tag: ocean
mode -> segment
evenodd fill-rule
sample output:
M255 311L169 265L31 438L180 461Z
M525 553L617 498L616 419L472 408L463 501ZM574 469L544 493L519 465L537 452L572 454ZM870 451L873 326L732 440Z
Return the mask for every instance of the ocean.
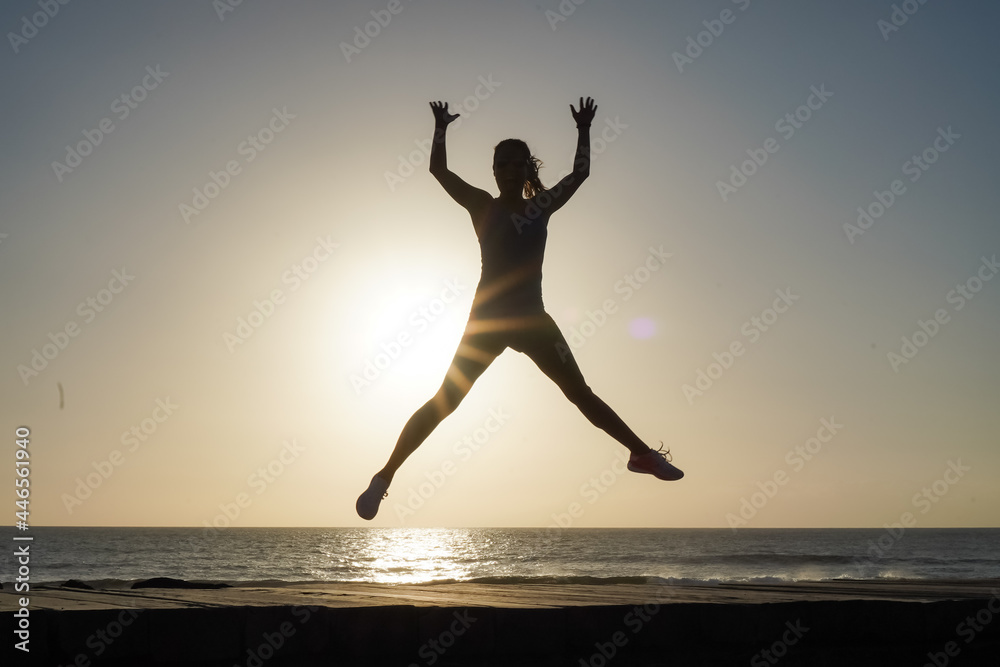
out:
M31 535L31 584L62 583L73 578L101 587L126 587L137 580L160 576L201 581L274 583L306 581L412 583L467 581L501 583L617 583L626 582L705 583L856 579L924 579L947 580L1000 579L1000 529L727 529L337 528L173 528L37 527L25 533L3 528L8 547L0 557L0 579L9 591L17 570L14 535Z

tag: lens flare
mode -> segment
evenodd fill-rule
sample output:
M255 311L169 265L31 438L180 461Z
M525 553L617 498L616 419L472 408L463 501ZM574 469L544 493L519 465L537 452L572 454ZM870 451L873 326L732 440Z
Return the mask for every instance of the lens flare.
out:
M638 339L647 339L655 335L656 331L656 325L654 321L647 317L640 317L632 320L629 325L629 331L632 337Z

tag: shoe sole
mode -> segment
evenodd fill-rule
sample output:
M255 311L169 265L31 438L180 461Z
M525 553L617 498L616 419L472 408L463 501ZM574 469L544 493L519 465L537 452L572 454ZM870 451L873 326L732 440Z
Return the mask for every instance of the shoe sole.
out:
M370 483L368 488L361 494L356 502L356 512L362 519L371 520L377 515L381 502L388 495L387 491L389 484L376 475ZM361 510L363 505L373 506L369 515ZM376 490L381 486L381 494ZM376 484L376 480L385 485ZM375 496L373 501L371 496Z
M377 501L374 511L370 516L366 516L366 515L362 510L362 502L364 499L364 495L363 493L356 503L356 509L357 513L361 518L369 521L373 519L377 515L381 500Z
M683 478L684 473L678 469L674 468L680 475L676 477L661 477L652 471L635 467L634 468L630 461L627 465L627 469L630 471L642 474L649 474L663 481L677 481Z

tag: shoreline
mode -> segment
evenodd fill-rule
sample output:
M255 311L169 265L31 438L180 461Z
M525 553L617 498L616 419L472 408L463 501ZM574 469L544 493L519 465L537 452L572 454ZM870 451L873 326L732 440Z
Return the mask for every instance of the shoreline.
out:
M462 584L477 585L520 586L550 585L565 586L608 586L629 585L675 587L780 587L827 586L835 588L839 586L903 587L926 587L936 590L953 585L961 590L986 586L1000 587L1000 578L979 577L969 578L940 578L894 577L860 578L841 576L826 578L795 579L769 576L725 579L715 578L662 577L650 575L627 575L606 577L587 575L488 576L461 578L446 578L417 581L402 580L398 581L359 579L267 579L185 578L155 575L149 577L128 579L102 578L32 580L31 590L74 588L73 581L98 590L130 590L133 586L158 579L197 584L203 587L283 587L308 585L351 586L438 586ZM13 592L14 581L0 581L0 594Z
M929 655L962 656L957 664L995 664L1000 651L1000 580L906 580L892 581L841 580L785 583L717 584L486 584L482 583L382 584L352 582L244 583L221 588L157 588L88 590L44 585L31 590L32 664L81 664L102 655L102 664L301 665L325 664L394 665L466 664L571 665L632 664L741 664L781 653L781 665L842 663L855 665L926 664ZM0 594L0 613L13 623L18 596L9 587Z
M781 602L869 600L924 602L1000 598L1000 579L860 579L716 581L652 581L640 576L605 579L582 577L541 577L513 582L491 578L407 583L314 580L292 581L235 581L187 580L158 577L150 580L117 581L109 586L97 581L75 581L35 584L31 586L32 609L72 610L109 608L127 599L132 605L143 604L183 607L200 604L268 606L270 598L298 599L333 607L370 606L370 602L390 600L402 605L433 606L434 601L496 607L499 601L521 606L583 606L656 602L670 603L687 602L728 603L736 601L754 604ZM18 609L17 599L24 593L15 593L12 582L4 582L0 595L0 614Z

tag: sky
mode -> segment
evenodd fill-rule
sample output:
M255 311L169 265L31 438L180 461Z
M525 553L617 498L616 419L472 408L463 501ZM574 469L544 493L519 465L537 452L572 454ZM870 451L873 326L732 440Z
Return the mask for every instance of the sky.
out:
M8 467L1 484L14 489L18 428L30 431L30 525L173 526L333 526L878 527L903 522L920 527L1000 525L1000 298L997 91L996 3L635 0L261 2L257 0L71 3L13 0L2 4L0 199L0 402ZM576 132L569 106L582 96L596 99L591 177L550 223L542 293L590 385L650 446L667 446L686 478L670 484L624 470L625 448L591 425L527 358L509 349L488 369L461 405L400 469L373 523L356 516L354 501L385 462L405 421L438 389L461 335L479 276L479 248L468 216L427 172L432 100L447 101L461 116L447 134L449 167L471 184L497 194L491 171L493 146L506 137L522 138L543 162L542 182L550 187L571 168Z

